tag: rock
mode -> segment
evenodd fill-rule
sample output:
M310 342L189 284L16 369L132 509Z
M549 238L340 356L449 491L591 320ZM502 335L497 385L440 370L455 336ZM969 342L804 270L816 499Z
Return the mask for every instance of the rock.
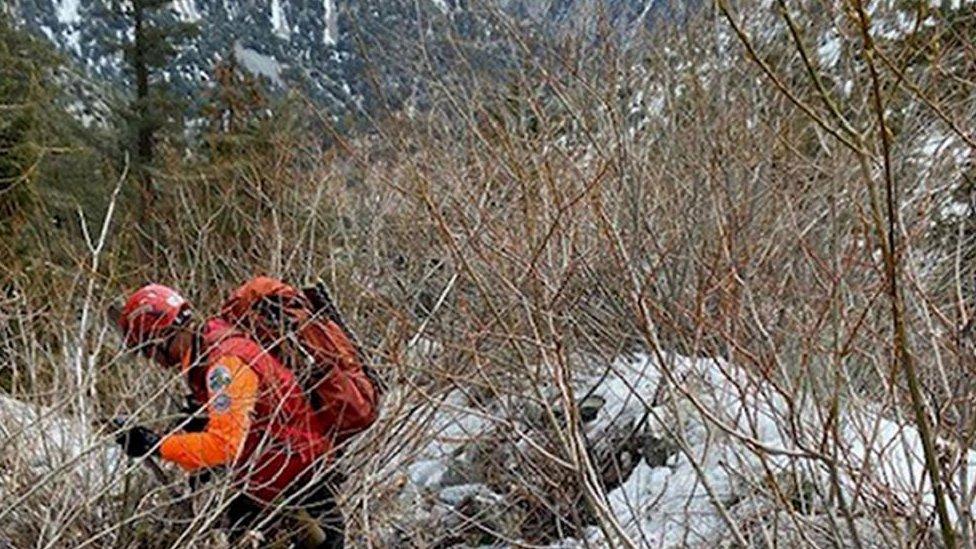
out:
M413 463L408 468L409 481L420 488L431 489L436 489L443 485L444 479L449 467L444 460L438 459L431 459Z
M465 484L445 488L438 493L439 500L443 503L455 507L461 506L465 502L473 500L491 504L496 503L503 500L502 496L495 493L486 486L482 484Z
M606 404L606 399L596 394L589 396L577 404L578 407L580 418L583 423L588 423L594 421L597 417L601 408Z
M658 467L665 466L680 450L677 444L671 439L664 437L659 437L646 431L640 434L640 449L641 455L650 467Z

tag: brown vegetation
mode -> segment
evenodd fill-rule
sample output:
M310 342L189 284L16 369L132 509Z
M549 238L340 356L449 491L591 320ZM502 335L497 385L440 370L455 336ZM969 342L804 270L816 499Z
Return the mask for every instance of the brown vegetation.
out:
M872 401L894 419L911 413L926 443L926 474L935 476L934 509L922 504L924 484L909 509L864 496L845 502L838 485L816 487L833 524L825 535L807 522L798 477L772 475L757 490L780 502L802 539L861 545L862 520L895 534L898 546L971 544L974 487L962 485L976 428L973 411L971 209L954 216L946 205L971 185L974 112L971 46L955 39L973 24L972 11L902 9L910 24L894 37L883 33L898 11L880 7L871 16L856 2L707 7L676 30L666 27L611 41L598 15L560 43L538 41L529 26L487 9L518 60L506 79L485 81L465 69L465 55L479 44L456 44L456 66L431 68L418 41L395 53L428 80L428 110L401 109L374 119L370 131L350 136L334 131L330 119L303 102L288 116L259 122L261 130L218 161L170 150L154 178L160 190L151 211L135 211L127 176L104 235L98 221L81 217L86 237L54 237L5 272L0 313L0 384L6 393L88 421L123 413L165 422L180 381L122 353L101 314L114 297L148 279L175 285L203 311L212 311L232 286L254 273L325 279L391 386L382 421L343 456L350 538L359 547L504 540L523 545L550 543L594 525L619 545L637 545L609 510L607 495L621 476L591 449L579 419L577 380L629 352L721 358L771 385L788 405L780 421L789 426L811 410L823 430L815 445L800 437L796 450L838 476L846 464L836 422L846 407ZM16 487L0 508L0 539L55 546L91 539L93 544L220 542L202 520L186 522L166 492L132 465L114 476L122 488L70 493L56 489L71 465L37 480L26 466L4 473ZM429 406L458 389L492 421L480 462L493 489L507 491L510 509L463 535L422 531L398 498L404 471L391 468L428 442ZM671 398L692 403L687 410L766 461L777 454L719 421L672 372L664 372ZM768 544L755 523L723 511L735 541ZM493 437L528 444L522 453L500 456ZM27 431L0 443L0 459L37 434ZM518 430L528 406L538 411L534 429ZM157 249L148 265L135 250L148 240ZM839 57L817 51L835 34ZM148 218L158 219L155 235L139 234Z

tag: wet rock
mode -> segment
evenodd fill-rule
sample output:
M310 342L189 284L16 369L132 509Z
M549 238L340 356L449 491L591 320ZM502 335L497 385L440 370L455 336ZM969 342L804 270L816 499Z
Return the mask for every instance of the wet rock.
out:
M590 395L578 403L578 407L580 418L583 423L589 423L597 419L599 412L606 402L606 399L598 395Z
M680 450L677 444L672 440L666 437L658 436L646 431L640 434L640 454L650 467L659 467L666 466L673 456L677 455Z

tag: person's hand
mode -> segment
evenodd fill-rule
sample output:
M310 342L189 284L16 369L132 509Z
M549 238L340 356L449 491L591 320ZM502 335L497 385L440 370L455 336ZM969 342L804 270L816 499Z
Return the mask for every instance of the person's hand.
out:
M157 447L160 441L160 436L149 429L141 426L135 426L117 433L115 440L122 448L125 453L131 457L141 457L149 454L158 452Z

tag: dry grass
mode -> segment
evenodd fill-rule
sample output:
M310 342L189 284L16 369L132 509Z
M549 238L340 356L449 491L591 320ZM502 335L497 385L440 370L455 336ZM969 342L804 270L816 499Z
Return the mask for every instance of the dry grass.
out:
M425 43L408 41L395 55L426 81L427 110L391 112L374 119L369 135L335 138L329 149L308 136L283 131L256 153L219 166L175 160L159 174L164 193L149 236L135 235L156 212L134 212L121 202L100 250L58 243L10 273L1 308L0 375L7 393L86 421L123 413L145 420L166 416L180 381L121 353L100 312L115 295L148 279L176 285L203 311L212 311L229 288L257 271L298 279L320 275L334 288L341 308L380 361L380 370L392 387L382 421L339 463L350 475L343 505L356 546L434 545L452 536L418 528L396 496L404 479L396 466L429 441L424 406L459 388L500 428L484 433L508 441L528 437L532 450L503 458L487 452L484 461L495 487L508 486L513 507L492 538L541 545L593 524L619 545L634 545L607 507L605 474L586 449L573 390L581 368L630 351L723 358L771 384L788 405L781 419L787 425L811 408L819 419L820 438L798 438L801 451L834 473L846 466L833 421L849 403L874 402L894 418L917 411L925 419L948 509L969 509L976 491L963 483L974 432L970 333L970 218L944 215L947 197L967 188L973 153L973 107L972 50L956 38L974 23L966 11L909 29L908 38L865 44L856 3L786 5L785 10L721 4L691 18L678 32L663 28L612 41L599 13L560 43L539 40L530 25L484 7L516 59L505 78L480 79L466 59L492 45L448 40L436 61L426 57ZM5 471L0 536L19 546L108 545L222 543L205 521L186 519L165 491L133 464L108 476L116 485L77 492L58 490L75 471L69 463L38 481L22 462ZM881 496L836 501L836 486L822 486L832 523L823 543L859 544L858 520L897 534L892 546L953 542L927 509L885 505ZM799 526L807 519L788 503L789 479L772 478L762 487ZM724 511L733 540L745 544L770 544L745 520ZM838 63L824 67L817 43L831 28L838 35ZM540 427L528 433L515 430L527 401L540 409ZM3 460L39 434L36 425L0 444ZM954 523L958 542L971 547L971 516ZM690 412L722 431L721 418L692 405ZM669 376L676 398L696 403L695 395ZM436 341L441 351L432 355L417 352L417 341ZM919 386L914 395L903 372L908 359ZM804 543L820 539L813 526L799 527ZM763 461L774 449L745 445ZM947 141L933 152L922 147L940 135ZM733 430L726 435L748 442L749 434Z

